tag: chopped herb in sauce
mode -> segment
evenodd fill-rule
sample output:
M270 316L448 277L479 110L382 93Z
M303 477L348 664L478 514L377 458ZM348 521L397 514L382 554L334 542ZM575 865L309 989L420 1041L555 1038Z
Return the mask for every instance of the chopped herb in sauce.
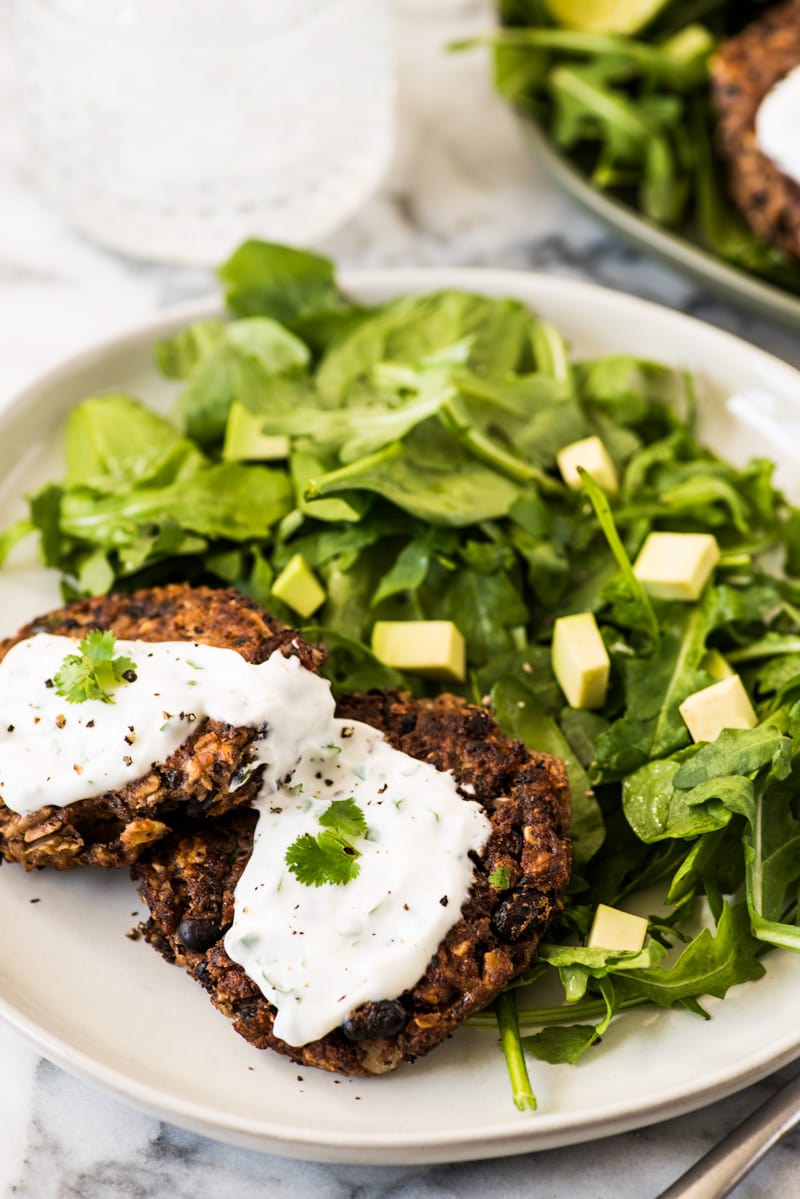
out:
M79 653L67 655L53 681L56 693L72 703L99 700L105 703L114 703L112 690L124 682L131 683L136 680L136 665L130 658L123 656L114 657L115 636L111 633L93 630L78 644Z

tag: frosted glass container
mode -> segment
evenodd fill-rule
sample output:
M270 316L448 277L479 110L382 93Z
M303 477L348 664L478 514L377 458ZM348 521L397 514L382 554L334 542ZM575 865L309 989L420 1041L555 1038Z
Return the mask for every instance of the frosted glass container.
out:
M257 236L299 244L317 241L351 214L379 183L391 154L394 92L389 0L14 0L20 89L31 168L44 193L74 226L104 244L135 256L196 264L218 263L244 237Z

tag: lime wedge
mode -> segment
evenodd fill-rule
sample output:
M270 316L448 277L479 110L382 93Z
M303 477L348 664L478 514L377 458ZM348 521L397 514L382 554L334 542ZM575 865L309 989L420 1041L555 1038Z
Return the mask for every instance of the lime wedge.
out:
M581 32L611 34L633 34L645 27L666 4L669 0L545 0L549 12L561 25Z

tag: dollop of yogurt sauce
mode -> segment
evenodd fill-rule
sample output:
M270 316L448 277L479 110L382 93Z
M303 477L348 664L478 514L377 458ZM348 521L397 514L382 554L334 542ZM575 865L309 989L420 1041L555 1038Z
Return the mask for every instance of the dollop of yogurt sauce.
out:
M773 86L763 99L757 111L755 119L756 142L760 150L775 163L786 176L800 183L800 66L793 69Z
M380 732L363 723L337 719L329 683L278 652L260 665L249 664L237 652L189 642L116 641L115 652L136 662L135 681L118 686L111 704L96 700L69 704L51 683L76 640L40 633L13 647L0 665L0 795L8 808L24 815L46 804L60 806L120 788L171 756L204 718L260 729L247 770L263 767L253 851L235 891L235 916L224 942L228 955L243 967L277 1011L274 1033L291 1045L303 1045L331 1031L361 1002L397 997L419 980L439 943L458 918L474 875L470 854L482 850L492 826L479 805L459 794L454 777L391 747ZM288 868L285 853L298 837L320 833L319 818L334 800L353 799L366 819L366 834L357 840L358 874L346 884L304 885Z

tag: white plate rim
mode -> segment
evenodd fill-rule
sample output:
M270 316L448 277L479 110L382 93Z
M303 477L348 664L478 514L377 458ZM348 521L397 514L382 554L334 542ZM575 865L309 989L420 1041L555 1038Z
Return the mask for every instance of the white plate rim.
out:
M227 1120L207 1105L186 1103L124 1075L44 1028L0 994L0 1015L61 1067L106 1089L151 1114L216 1139L273 1153L320 1161L379 1163L465 1160L545 1149L614 1134L690 1111L754 1082L800 1055L800 1038L793 1036L770 1046L769 1052L731 1065L688 1093L679 1086L663 1092L657 1104L633 1110L629 1102L611 1100L602 1112L542 1113L530 1119L511 1112L510 1118L483 1126L479 1138L471 1128L461 1136L433 1130L422 1139L417 1135L358 1132L357 1136L276 1125L271 1128L262 1120ZM524 271L433 267L341 272L342 288L354 294L421 292L444 286L514 296L528 290L562 299L589 297L598 303L613 303L618 311L655 320L680 337L709 339L718 352L746 353L770 375L776 374L800 393L800 372L772 355L727 332L660 305L586 282ZM221 313L221 305L215 296L176 305L72 356L40 376L0 408L0 426L35 401L37 394L69 380L73 374L106 358L164 336L191 321Z

